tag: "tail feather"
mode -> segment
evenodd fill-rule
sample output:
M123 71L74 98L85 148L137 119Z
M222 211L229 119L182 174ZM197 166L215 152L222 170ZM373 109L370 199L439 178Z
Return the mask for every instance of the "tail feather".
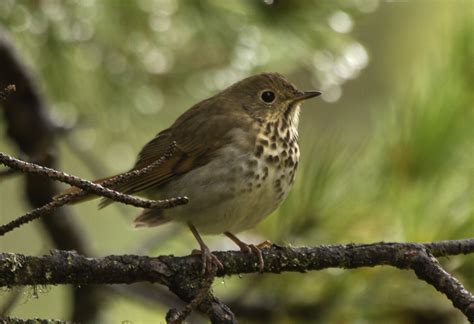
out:
M135 218L133 223L135 227L153 227L161 225L169 222L170 220L164 217L163 212L163 210L157 209L145 209Z
M84 190L81 190L83 189L77 187L71 186L71 187L64 191L58 194L53 197L53 200L58 200L68 195L78 193ZM87 201L98 198L99 196L94 194L88 193L88 194L70 203L71 204L81 203ZM101 184L108 180L113 178L117 176L113 176L109 177L103 178L92 181L96 184ZM105 201L110 201L107 199L105 199ZM107 204L101 207L101 208L106 206ZM112 186L111 189L115 189Z
M170 222L170 219L165 218L163 214L163 210L159 209L144 209L134 220L134 227L153 227L161 225ZM58 200L68 195L78 193L84 191L80 188L72 186L68 189L64 191L53 197L54 200ZM98 195L88 193L88 194L70 203L74 204L98 198ZM105 207L114 201L107 198L103 198L99 204L99 208ZM115 178L116 176L109 177L100 179L93 181L97 184L102 184L106 181ZM110 186L110 188L116 190L120 190L120 188L115 188L114 186Z

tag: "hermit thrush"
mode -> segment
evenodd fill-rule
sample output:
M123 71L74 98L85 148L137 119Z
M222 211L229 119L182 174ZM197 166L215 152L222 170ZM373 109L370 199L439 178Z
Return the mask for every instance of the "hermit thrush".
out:
M173 157L159 167L144 175L136 177L123 184L117 185L112 189L129 194L139 193L153 199L183 196L189 197L189 204L166 210L146 209L134 219L136 227L153 227L173 221L187 224L198 242L203 263L203 271L209 270L212 265L222 266L203 241L199 234L224 234L234 241L242 251L257 253L260 270L264 268L260 247L242 242L233 234L254 227L281 204L286 197L294 181L299 158L298 127L300 105L303 100L320 95L318 91L301 92L279 73L261 73L247 78L232 85L216 95L193 106L176 120L173 125L157 134L155 138L144 146L133 169L142 169L161 157L174 140L177 144Z

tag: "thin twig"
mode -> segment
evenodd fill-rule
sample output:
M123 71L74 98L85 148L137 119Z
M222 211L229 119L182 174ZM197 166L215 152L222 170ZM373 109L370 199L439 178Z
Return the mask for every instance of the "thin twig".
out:
M0 226L0 236L2 236L9 232L10 232L33 220L41 217L50 213L54 210L66 204L61 200L56 200L33 210L21 216L6 224Z
M160 158L149 165L141 169L131 171L121 174L103 182L103 186L113 186L122 184L133 178L144 175L155 169L166 161L170 159L176 149L177 144L174 140L169 146L165 152ZM161 207L155 207L150 208L163 208ZM147 206L143 208L148 208Z
M66 132L63 140L65 140L66 146L70 151L80 162L80 164L85 166L90 172L94 178L98 178L105 174L105 170L107 169L97 157L95 154L91 154L90 150L81 147L78 142L77 138L78 134L71 131L79 127L79 123L71 126L72 129ZM121 216L128 220L130 215L128 211L120 206L119 205L118 211L120 212Z
M77 133L72 132L65 135L64 140L67 147L74 157L80 161L80 164L85 166L90 172L94 177L100 177L104 174L107 169L98 158L97 155L91 153L90 150L81 147L77 138L75 138L79 136Z
M83 190L61 196L47 204L42 206L27 213L0 227L0 236L1 236L31 221L49 213L54 210L69 203L76 201L90 193L93 193L122 203L144 208L157 208L161 209L170 208L180 205L186 204L188 201L187 197L178 197L162 200L149 200L138 198L106 188L108 186L112 186L123 183L131 178L139 176L149 172L160 165L171 157L176 145L174 141L162 157L145 168L128 172L104 181L101 185L52 169L19 160L10 156L0 152L0 163L20 171L37 174L81 188Z
M32 323L37 324L67 324L72 322L70 321L64 321L56 319L50 319L36 318L25 320L15 317L0 317L0 323L7 323L24 324L28 324Z
M154 163L141 170L135 170L115 177L101 184L97 184L87 180L56 170L20 160L0 152L0 163L25 173L30 173L40 175L55 180L69 184L82 189L86 192L95 194L101 196L126 204L142 208L170 208L185 203L187 198L180 197L163 200L151 200L143 199L124 194L108 188L104 187L113 184L121 184L131 177L133 177L150 171L169 157L155 161ZM67 200L68 194L57 198L59 200Z

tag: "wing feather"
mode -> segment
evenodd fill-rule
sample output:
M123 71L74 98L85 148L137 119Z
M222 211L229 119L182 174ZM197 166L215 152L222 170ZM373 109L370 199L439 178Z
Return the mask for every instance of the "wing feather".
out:
M237 117L231 118L232 109L223 107L229 102L223 102L217 98L210 98L194 106L178 118L171 127L159 133L143 147L132 170L143 169L163 156L173 141L177 143L173 156L155 169L145 174L130 179L125 183L110 187L124 193L131 194L144 191L152 187L157 188L190 171L207 163L213 158L216 151L221 147L232 140L228 132L237 127L241 128L244 132L250 130L250 122ZM104 198L99 206L104 207L113 201Z

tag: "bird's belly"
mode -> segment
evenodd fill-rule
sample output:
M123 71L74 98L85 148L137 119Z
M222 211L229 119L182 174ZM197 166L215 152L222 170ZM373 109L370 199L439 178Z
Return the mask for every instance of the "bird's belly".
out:
M203 234L217 234L227 231L235 233L254 227L280 205L287 195L291 187L293 180L294 170L290 173L289 169L279 168L275 165L269 165L264 159L257 159L251 154L245 154L229 159L223 158L211 162L184 175L179 179L170 183L163 188L162 195L170 196L189 196L189 204L171 209L165 211L165 217L175 221L191 223Z

